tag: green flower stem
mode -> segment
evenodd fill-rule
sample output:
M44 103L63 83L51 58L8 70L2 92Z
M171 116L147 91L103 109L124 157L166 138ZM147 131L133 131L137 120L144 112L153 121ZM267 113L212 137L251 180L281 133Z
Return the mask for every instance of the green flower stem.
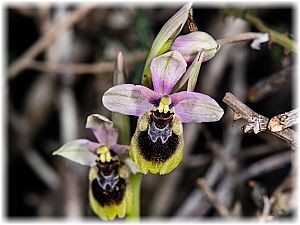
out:
M118 142L119 144L128 145L130 144L130 120L129 116L113 112L112 115L112 119L115 129L116 127L119 131L119 135ZM126 83L126 74L123 54L119 51L115 64L113 78L113 85L117 85Z
M114 127L118 129L119 133L118 143L121 144L126 145L130 145L130 120L129 116L113 112L112 115L112 119L114 126ZM140 191L142 178L142 174L136 174L131 176L132 187L133 195L133 202L132 211L131 213L127 215L126 220L139 220L140 216ZM113 78L113 85L117 85L121 84L126 83L126 73L125 69L124 60L122 53L120 52L115 63L114 73Z
M138 221L140 217L140 190L142 179L142 174L140 173L134 174L136 175L131 176L132 189L133 193L133 203L132 212L127 215L126 220L129 221Z
M116 127L119 131L118 143L124 145L129 145L130 143L130 120L129 116L128 116L113 112L112 115L112 119L115 129Z
M240 18L255 26L259 31L264 32L268 32L270 36L270 40L274 42L275 42L283 47L287 50L292 51L296 53L296 42L288 37L288 36L281 33L272 29L265 24L258 18L254 16L247 12L237 9L222 8L221 11L225 14Z

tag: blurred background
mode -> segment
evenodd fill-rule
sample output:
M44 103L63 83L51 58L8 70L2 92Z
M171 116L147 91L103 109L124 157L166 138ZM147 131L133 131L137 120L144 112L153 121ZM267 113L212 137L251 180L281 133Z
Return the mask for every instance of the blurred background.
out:
M166 4L149 6L124 4L87 6L60 4L7 4L4 8L5 15L6 65L7 69L6 80L7 118L5 119L7 151L6 190L6 215L9 219L40 217L90 217L96 219L88 205L88 169L59 157L52 156L52 152L68 141L79 138L94 139L93 135L85 126L86 116L97 112L111 119L111 114L101 103L102 94L112 85L114 62L119 51L124 55L128 83L140 84L144 64L154 39L163 25L182 5L178 4ZM169 174L163 176L147 174L143 177L141 193L141 215L146 218L160 217L177 218L221 218L230 215L237 218L248 217L263 218L268 199L275 199L268 214L275 217L292 218L294 213L293 192L295 173L292 165L293 153L288 143L269 133L244 134L241 129L243 121L232 122L233 116L232 110L221 101L228 90L256 112L269 118L295 108L294 99L295 86L294 77L294 53L275 43L264 43L259 51L250 48L250 41L224 45L213 59L202 64L197 84L196 91L212 96L225 111L223 118L216 123L184 124L185 147L183 160L179 166ZM195 3L193 7L194 11L194 19L200 31L206 32L218 39L244 32L259 32L259 27L251 22L236 18L225 12L223 7L231 9L234 5L215 6L203 5ZM295 40L294 26L295 6L286 4L279 7L268 5L258 7L249 5L236 8L239 12L248 13L261 20L269 27ZM199 178L203 178L221 208L212 205ZM137 118L131 116L131 134L135 129ZM185 25L182 34L190 32Z

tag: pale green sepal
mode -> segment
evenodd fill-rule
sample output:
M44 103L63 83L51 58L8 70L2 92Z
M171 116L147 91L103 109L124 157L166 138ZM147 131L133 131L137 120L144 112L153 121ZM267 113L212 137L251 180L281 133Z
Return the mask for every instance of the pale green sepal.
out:
M89 150L87 146L93 146L89 148L95 148L95 150L98 146L97 143L93 143L89 141L84 139L79 139L81 140L75 140L67 143L57 150L58 151L53 152L53 155L58 155L85 166L92 166L94 165L97 158L97 155L93 153Z
M202 51L203 52L199 52L196 57L192 64L189 68L187 72L189 77L188 82L187 91L193 92L195 88L197 82L198 76L201 66L203 60L204 52Z
M195 58L192 64L191 64L186 72L180 79L177 83L175 87L172 89L172 93L174 93L178 91L182 87L183 87L186 82L189 81L188 89L190 88L191 90L193 82L195 84L196 84L198 76L202 62L201 58L202 60L203 51L200 51ZM194 90L193 88L192 92Z
M185 5L178 11L167 21L158 34L153 42L152 46L145 64L144 71L143 69L142 85L150 87L152 86L151 79L150 66L152 59L164 53L170 49L173 41L182 29L188 17L188 14L192 4L192 2L190 2Z
M86 128L95 128L96 126L103 125L101 121L105 122L106 124L107 122L107 126L111 126L112 128L113 124L112 121L111 121L107 118L99 114L91 114L93 115L89 115L87 118L86 124Z

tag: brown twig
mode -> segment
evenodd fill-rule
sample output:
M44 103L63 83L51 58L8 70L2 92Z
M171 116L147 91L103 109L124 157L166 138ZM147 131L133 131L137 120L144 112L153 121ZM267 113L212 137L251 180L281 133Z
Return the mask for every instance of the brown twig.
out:
M297 204L294 196L295 176L295 167L293 167L289 174L279 186L273 191L272 195L275 199L272 210L273 215L277 216L284 215L285 215L292 211L292 210L295 206Z
M248 159L252 157L257 157L265 155L272 153L277 153L275 152L286 150L290 148L288 144L279 140L279 141L267 143L268 144L262 144L249 147L246 148L240 151L235 157L236 157L240 160Z
M198 31L198 29L196 23L193 18L193 10L194 9L190 8L188 16L188 21L187 19L188 27L190 32L194 32Z
M53 190L57 190L60 183L60 179L58 175L54 170L42 156L37 149L32 148L32 143L34 139L39 133L39 132L42 127L46 122L49 115L52 111L55 97L54 88L52 80L49 76L44 76L40 75L34 83L27 96L25 103L25 108L22 116L16 113L12 105L10 103L9 118L9 124L12 126L16 133L16 139L18 140L16 144L18 149L19 149L25 160L34 172L47 186ZM40 110L35 110L38 108Z
M23 152L24 157L26 161L32 169L37 176L49 187L53 190L58 190L59 185L61 180L60 179L56 172L46 161L39 153L39 152L34 149L26 149L26 152Z
M186 160L188 162L187 165L188 168L193 168L208 165L206 164L210 163L213 157L211 154L201 154L197 155L188 155Z
M272 209L272 205L273 205L275 199L273 197L269 198L267 196L263 196L264 205L262 213L259 220L261 222L266 222L272 220L273 217L270 214Z
M113 73L114 69L114 62L97 62L93 64L88 64L80 63L74 64L56 63L46 62L30 61L32 62L28 63L27 68L47 73L58 74L72 74L74 75L87 74ZM127 56L125 56L125 62L126 66L130 66L133 65L138 62L144 60L147 56L147 52L145 51L138 51L133 53L132 53Z
M216 40L219 45L231 44L232 43L244 41L249 40L257 40L262 38L263 36L264 38L265 33L253 32L248 32L244 33L238 34L231 36Z
M248 97L251 102L257 102L265 97L270 95L275 92L280 90L291 86L292 80L292 72L294 68L292 67L287 67L271 75L266 78L261 80L256 83L251 87L250 88L248 93Z
M14 5L9 8L24 16L28 17L32 17L36 16L37 12L37 10L33 7Z
M264 206L264 201L263 197L267 194L266 188L261 184L258 182L253 181L255 180L249 180L248 183L248 185L250 189L250 196L253 201L257 207L257 208L259 212L262 211L262 210Z
M259 31L264 32L268 32L270 36L271 41L277 43L282 46L289 51L291 51L296 52L297 50L296 42L288 37L288 36L272 29L265 24L262 20L256 17L248 12L243 11L245 10L230 8L222 8L221 11L226 14L236 17L240 18L255 26Z
M44 62L33 61L28 64L27 68L52 74L74 74L72 75L87 74L108 73L113 72L114 64L113 62L102 62L91 64L85 64L81 63L73 64L58 63Z
M229 212L225 206L223 206L211 189L205 180L201 178L198 178L197 183L197 184L201 189L205 195L206 197L209 201L215 208L221 216L226 218L227 217L229 216Z
M237 98L232 94L228 91L223 99L223 102L227 104L234 112L235 113L234 118L234 120L243 118L243 119L247 120L247 123L243 128L244 133L253 132L256 134L263 131L268 131L267 126L269 119L255 112L247 106L244 104ZM293 146L295 145L296 137L296 135L294 131L288 128L284 130L279 132L271 132L270 130L270 133L286 141Z
M204 129L204 132L203 132L207 140L209 147L215 156L223 165L225 170L229 176L232 180L232 182L236 185L238 185L237 174L235 168L235 167L232 163L231 155L228 155L228 153L224 151L222 151L222 146L215 141L213 139L208 131Z
M61 34L67 29L73 25L85 16L93 7L92 5L84 5L71 13L70 15L63 20L56 23L51 26L45 34L41 37L18 59L9 67L8 72L9 77L12 78L14 77L25 69L26 69L29 64L31 63L33 59L37 56L47 47Z
M243 171L240 172L238 179L242 182L246 181L251 178L256 176L265 174L281 167L291 162L292 157L291 152L283 152L285 153L280 153L261 160L257 161L249 166L248 168Z

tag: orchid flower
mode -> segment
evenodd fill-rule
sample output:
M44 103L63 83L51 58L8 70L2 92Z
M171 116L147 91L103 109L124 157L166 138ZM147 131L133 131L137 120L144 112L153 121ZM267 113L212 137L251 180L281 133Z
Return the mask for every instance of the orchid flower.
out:
M203 50L203 57L202 62L208 61L210 59L216 54L220 47L213 37L208 34L204 32L198 31L183 35L181 35L177 37L176 38L172 44L171 50L176 51L178 51L185 59L188 63L192 63L199 51Z
M130 151L130 155L137 167L142 173L146 174L147 172L165 174L170 172L178 165L182 158L183 148L184 144L182 123L198 122L197 123L217 121L223 116L223 110L214 99L204 94L194 92L184 91L176 93L171 93L173 88L186 71L187 63L181 54L176 51L171 51L153 59L150 66L154 91L142 85L125 84L114 86L105 92L102 99L104 106L111 111L117 112L128 115L139 116L136 130L131 142Z
M98 142L94 142L86 139L80 139L69 142L53 153L53 155L59 155L82 165L88 166L90 167L89 178L89 197L90 205L94 213L99 217L105 220L113 220L117 216L121 218L123 217L132 210L132 189L130 179L130 175L137 172L132 163L130 163L131 159L121 160L123 154L129 150L128 146L116 144L118 137L118 131L113 126L112 122L105 117L94 113L87 118L86 127L92 130Z

